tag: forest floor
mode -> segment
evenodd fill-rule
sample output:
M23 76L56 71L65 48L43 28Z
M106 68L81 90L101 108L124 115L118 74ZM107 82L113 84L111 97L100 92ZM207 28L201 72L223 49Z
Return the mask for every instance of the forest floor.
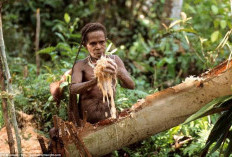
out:
M43 137L46 144L47 142L48 144L48 139L42 135L38 133L35 123L32 122L33 117L32 115L28 115L22 112L19 112L20 121L19 119L19 129L21 140L22 149L22 153L25 154L24 157L27 154L42 154L42 151L38 139L37 141L37 137L38 135ZM8 141L6 127L2 127L0 131L0 157L1 155L6 153L9 154L10 152L9 146L7 142ZM15 138L15 135L13 127L12 126L13 135L15 143L15 149L17 152L17 146Z

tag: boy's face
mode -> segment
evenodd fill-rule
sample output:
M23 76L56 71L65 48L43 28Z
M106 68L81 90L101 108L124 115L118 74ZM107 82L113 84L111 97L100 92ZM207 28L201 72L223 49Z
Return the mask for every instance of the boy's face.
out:
M106 46L106 39L105 35L103 31L100 30L98 31L91 32L87 34L87 41L86 46L85 46L89 53L90 53L91 57L95 58L93 59L98 59L103 55L105 54Z

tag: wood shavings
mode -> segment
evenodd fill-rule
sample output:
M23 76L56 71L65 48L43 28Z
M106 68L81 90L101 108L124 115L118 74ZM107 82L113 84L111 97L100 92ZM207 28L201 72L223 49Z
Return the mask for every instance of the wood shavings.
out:
M115 119L116 117L116 110L114 101L114 97L113 92L115 88L116 84L115 82L115 85L113 85L113 81L117 82L116 81L116 74L111 74L103 71L108 63L108 61L114 61L110 58L106 58L105 56L102 56L97 62L97 64L95 68L94 69L94 74L96 78L97 76L98 81L97 86L99 87L103 94L103 102L104 104L106 100L108 104L108 106L110 109L111 116L111 117ZM109 105L109 99L110 97L111 105L111 109Z

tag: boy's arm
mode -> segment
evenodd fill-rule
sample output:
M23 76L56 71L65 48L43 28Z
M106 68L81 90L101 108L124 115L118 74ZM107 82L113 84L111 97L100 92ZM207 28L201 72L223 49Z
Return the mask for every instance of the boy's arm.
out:
M135 85L128 72L125 67L123 62L122 61L119 57L115 55L115 61L117 65L117 76L119 79L120 83L122 87L130 89L134 89L135 87Z
M87 91L88 90L92 89L90 88L97 84L97 78L95 78L91 80L86 82L82 82L83 72L83 62L80 61L76 63L73 69L72 78L70 89L71 94L81 94Z

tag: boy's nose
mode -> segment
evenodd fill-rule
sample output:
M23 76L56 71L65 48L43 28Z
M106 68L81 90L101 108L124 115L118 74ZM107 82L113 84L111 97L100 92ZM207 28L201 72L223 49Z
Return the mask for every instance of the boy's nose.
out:
M99 43L97 43L96 47L99 48L101 48L101 44Z

